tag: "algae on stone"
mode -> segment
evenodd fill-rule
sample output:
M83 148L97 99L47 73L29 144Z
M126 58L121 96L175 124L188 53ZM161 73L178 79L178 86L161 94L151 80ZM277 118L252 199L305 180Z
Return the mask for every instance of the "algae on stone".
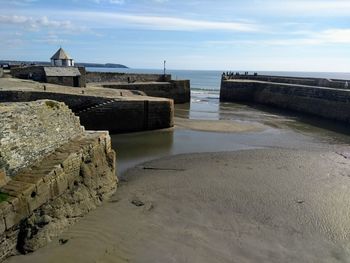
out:
M8 199L8 195L5 193L0 192L0 203L7 200Z

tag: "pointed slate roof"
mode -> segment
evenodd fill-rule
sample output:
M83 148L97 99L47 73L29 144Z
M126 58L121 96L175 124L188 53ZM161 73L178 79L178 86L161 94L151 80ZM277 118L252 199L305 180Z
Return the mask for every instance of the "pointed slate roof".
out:
M58 60L65 60L72 59L61 47L51 58L51 59Z

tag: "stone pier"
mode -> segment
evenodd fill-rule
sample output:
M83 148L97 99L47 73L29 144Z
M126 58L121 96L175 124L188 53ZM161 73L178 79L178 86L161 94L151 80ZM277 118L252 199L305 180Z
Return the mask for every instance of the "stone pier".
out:
M171 75L157 74L137 74L123 73L101 72L87 72L86 75L87 86L97 86L114 89L135 90L139 90L143 92L148 96L172 99L177 104L190 102L190 80L173 80Z
M79 117L81 122L87 129L100 130L107 130L112 133L132 132L168 128L173 126L174 106L173 100L169 99L152 97L141 95L143 93L138 91L107 89L100 87L91 87L80 89L49 84L43 84L33 81L13 79L0 79L0 102L20 102L33 101L43 99L48 99L63 102Z
M309 114L341 122L350 123L350 90L345 88L346 80L331 80L317 79L297 78L266 76L244 76L223 77L221 84L220 97L220 101L225 102L254 103L262 104Z

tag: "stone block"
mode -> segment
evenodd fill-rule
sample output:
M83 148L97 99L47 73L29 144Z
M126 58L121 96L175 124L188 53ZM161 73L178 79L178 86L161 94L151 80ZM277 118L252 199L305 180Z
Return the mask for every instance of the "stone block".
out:
M28 206L29 210L32 212L48 201L49 201L50 197L51 190L50 187L50 183L48 182L41 181L37 184L36 185L36 189L35 194L31 195L30 198L27 198Z
M28 202L27 198L26 198L23 196L19 198L9 198L8 201L11 205L14 212L15 212L17 224L21 220L29 216L31 212L29 209Z
M40 182L36 184L36 195L39 196L47 196L47 200L49 199L50 193L50 182L40 181Z
M68 186L67 178L65 173L61 173L63 174L57 175L52 181L51 179L50 188L51 189L50 192L51 192L50 197L52 199L54 199L62 194L67 190Z
M12 227L20 222L20 218L15 211L13 207L13 205L8 202L2 202L0 208L2 212L6 230L8 230L12 228ZM17 199L19 198L14 198L14 200L11 200L15 202L16 199L19 200Z
M108 164L113 173L117 172L116 171L116 152L113 150L109 151L106 155Z
M111 141L111 137L109 136L109 132L107 131L100 131L100 135L99 140L101 145L103 145L105 149L105 152L108 153L111 149L112 146Z
M33 184L28 183L14 180L10 180L8 183L1 188L0 187L0 192L2 192L14 197L29 196L31 195L34 190L35 192L35 185Z
M13 180L28 183L37 185L36 184L38 183L42 181L43 181L43 176L34 172L28 172L24 173L21 173L13 177Z
M7 183L9 179L6 175L6 174L5 170L0 168L0 187L1 187Z
M0 212L0 235L1 235L6 231L6 227L4 218L1 211Z

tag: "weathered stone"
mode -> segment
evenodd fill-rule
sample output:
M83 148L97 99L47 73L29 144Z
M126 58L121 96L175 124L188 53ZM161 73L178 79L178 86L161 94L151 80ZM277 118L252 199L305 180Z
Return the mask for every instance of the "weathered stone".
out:
M4 185L8 182L9 178L7 177L4 169L2 168L0 168L0 187Z
M21 169L30 165L39 160L60 146L78 135L82 134L83 130L80 125L79 120L69 109L69 108L62 103L45 100L25 103L0 103L0 110L0 140L1 144L0 151L0 161L4 162L7 176L13 176Z
M3 212L3 217L5 224L6 230L8 230L14 226L15 225L19 223L18 217L11 204L7 202L3 202L3 206L1 208L2 214Z
M66 174L64 173L57 175L56 177L52 179L51 184L51 199L54 199L64 193L68 187L68 183L66 178Z
M46 144L53 143L57 148L38 159L33 158L30 164L23 162L20 170L13 169L16 173L11 180L1 187L0 191L4 196L0 205L0 260L14 253L16 245L22 253L30 252L44 245L68 226L73 223L100 204L115 191L117 180L115 173L115 153L110 146L110 138L107 132L84 132L75 137L68 142L58 146L56 141L47 141ZM6 146L6 135L0 134L5 140ZM30 130L30 125L25 127ZM17 148L11 149L16 152ZM33 132L33 136L38 135ZM12 167L7 164L7 168Z
M8 183L1 188L0 187L0 191L14 197L18 197L31 195L32 192L35 191L35 185L33 184L28 183L14 180L10 180Z
M5 222L1 211L0 214L0 234L1 236L6 229L6 227Z

